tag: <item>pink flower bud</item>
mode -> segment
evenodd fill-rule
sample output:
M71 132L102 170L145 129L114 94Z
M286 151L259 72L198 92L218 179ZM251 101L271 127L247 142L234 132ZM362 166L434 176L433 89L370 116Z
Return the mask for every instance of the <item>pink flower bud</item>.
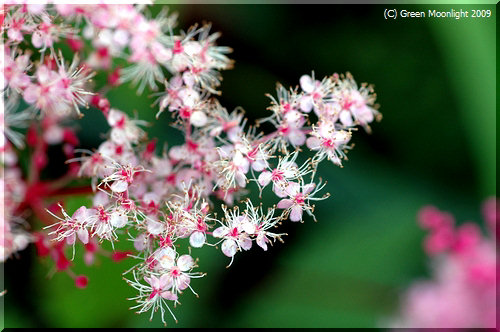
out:
M116 251L112 253L112 260L115 262L119 262L127 258L133 252L129 251Z
M88 283L88 277L81 275L82 276L77 276L75 279L75 284L77 288L83 289L87 287Z
M78 52L83 48L84 44L80 39L72 38L67 38L66 41L69 46L74 53Z

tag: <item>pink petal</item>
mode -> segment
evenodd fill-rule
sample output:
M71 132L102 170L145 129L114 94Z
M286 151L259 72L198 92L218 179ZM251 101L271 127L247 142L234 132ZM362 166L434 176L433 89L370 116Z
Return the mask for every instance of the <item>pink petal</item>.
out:
M189 288L188 287L190 283L190 277L184 274L181 274L177 279L177 283L179 290L183 290L187 288Z
M311 183L306 185L303 187L303 194L307 195L308 194L313 191L313 190L315 187L315 183Z
M237 250L237 246L235 241L231 239L226 239L222 244L222 251L224 254L225 255L229 257L233 257L235 255Z
M353 124L352 116L351 115L349 111L343 110L345 111L340 112L340 114L339 118L341 122L344 126L352 126Z
M276 183L275 181L273 184L273 191L278 197L282 198L287 196L286 190L285 189L287 188L283 187L287 184L284 182Z
M73 231L73 233L67 237L66 238L66 243L69 245L73 245L75 243L76 239L76 235Z
M214 230L212 234L213 234L213 237L220 238L224 237L228 232L228 228L224 226L221 226Z
M259 184L263 187L267 186L270 182L272 178L272 173L268 171L264 171L259 175L258 180Z
M87 229L79 229L77 232L78 237L82 243L87 244L89 240L89 235Z
M176 301L178 298L178 296L167 290L168 291L164 291L159 295L163 298L169 300Z
M306 140L306 144L309 149L314 150L319 149L321 144L321 140L316 137L310 137Z
M77 209L74 213L72 217L72 219L79 223L83 223L88 216L87 209L85 206L81 206L81 207Z
M247 250L251 249L252 245L252 241L248 235L242 234L239 239L239 243L242 249Z
M287 194L291 197L293 197L297 195L300 191L300 187L299 183L295 182L289 182L287 187L286 190Z
M308 113L312 110L313 106L313 98L310 96L303 96L300 100L300 108L303 112Z
M173 283L173 279L171 275L169 274L164 274L160 277L159 281L160 287L159 289L165 290L171 288Z
M283 209L287 209L293 205L293 201L289 199L282 199L277 205L278 208Z
M306 141L306 137L304 133L300 130L293 130L291 134L288 136L288 140L289 138L291 144L296 147L299 146L303 145Z
M268 240L266 236L264 235L259 235L256 240L257 245L258 245L265 251L267 251L267 242Z
M296 206L292 207L290 215L290 220L296 222L301 220L302 218L302 207L299 205L294 205Z

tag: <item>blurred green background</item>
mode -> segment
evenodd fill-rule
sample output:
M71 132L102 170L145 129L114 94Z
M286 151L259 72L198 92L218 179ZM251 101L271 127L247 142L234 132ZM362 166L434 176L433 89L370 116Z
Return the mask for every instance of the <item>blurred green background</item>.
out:
M193 251L200 259L200 271L209 272L207 276L192 283L200 299L187 292L181 298L182 306L174 310L180 323L170 322L169 327L371 327L383 325L398 307L398 295L413 279L429 276L429 267L421 245L424 233L416 224L416 213L422 205L431 204L453 213L459 222L470 220L481 221L480 202L496 193L495 29L496 16L495 5L455 5L455 9L491 9L494 13L491 19L411 19L384 20L383 12L386 7L413 10L450 10L451 6L411 5L168 5L179 14L179 27L185 28L197 22L212 22L214 31L223 32L218 44L233 47L234 70L223 72L221 103L229 110L242 105L251 120L265 116L269 100L263 94L273 92L278 81L287 86L297 86L300 76L314 70L317 77L350 71L358 82L373 82L384 119L374 125L371 136L361 131L354 135L355 145L342 169L323 162L320 172L332 197L316 205L317 224L309 217L304 224L287 223L280 229L288 234L284 244L278 243L267 252L257 248L237 255L232 266L227 270L228 259L219 251L209 248ZM147 314L139 316L127 309L133 303L125 299L135 294L122 280L121 274L130 264L126 262L116 264L103 257L95 267L77 266L76 272L89 275L90 283L86 290L76 289L68 276L61 274L46 278L51 265L36 258L34 247L22 253L23 258L6 263L5 327L162 327L159 317L150 322ZM169 127L169 117L164 115L156 122L148 92L138 97L128 84L107 94L113 106L131 114L134 110L153 124L148 133L171 146L182 142L176 130ZM108 128L100 112L90 109L79 123L82 145L96 148ZM156 5L152 11L157 12L162 5ZM263 201L274 199L268 194Z

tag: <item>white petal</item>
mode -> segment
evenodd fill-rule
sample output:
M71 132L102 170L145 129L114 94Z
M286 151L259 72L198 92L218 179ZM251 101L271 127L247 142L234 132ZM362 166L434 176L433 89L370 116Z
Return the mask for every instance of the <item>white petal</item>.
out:
M219 227L213 231L212 235L217 238L221 238L228 234L229 229L227 227L223 226Z
M165 291L160 294L162 298L173 301L176 301L178 298L179 297L175 294L167 290L168 291Z
M127 117L126 117L125 113L115 109L110 109L107 117L108 123L111 127L113 127L118 123L125 119L125 121L127 121Z
M51 144L51 145L58 144L62 142L64 137L64 130L60 127L56 125L52 125L54 126L51 126L44 132L43 137L46 143Z
M300 146L304 144L306 140L306 137L304 133L300 130L294 130L288 135L288 139L289 139L291 144L295 147Z
M156 289L160 289L160 283L159 279L152 275L150 279L150 285L154 288Z
M332 134L332 138L335 140L336 144L341 145L339 144L344 144L348 143L351 137L349 133L346 131L338 131Z
M202 47L199 42L193 41L188 41L190 42L185 43L183 47L184 47L184 52L189 55L192 56L193 56L201 52L202 51Z
M222 244L222 251L226 256L231 257L235 255L237 250L237 246L235 241L231 239L226 239Z
M163 63L169 61L172 57L172 53L171 49L168 49L164 47L159 43L157 42L153 42L151 46L151 50L155 58L159 63Z
M148 220L147 225L147 230L150 234L155 235L157 235L164 231L164 226L162 223L152 220Z
M286 182L280 182L278 183L273 183L273 187L272 189L275 194L279 197L282 198L287 196L286 187L285 189Z
M300 79L300 85L303 91L309 93L313 91L314 89L314 82L310 76L308 75L302 75Z
M124 227L127 223L128 221L128 217L124 214L117 211L116 211L111 214L110 221L111 225L118 228Z
M237 181L238 186L244 188L246 185L246 177L244 173L240 172L236 172L235 177L236 183Z
M193 126L197 127L201 127L205 125L207 122L207 117L204 112L200 111L196 111L192 113L190 117L190 122Z
M205 244L206 238L204 233L202 232L196 231L191 234L189 241L191 246L195 248L199 248L203 246Z
M255 171L259 172L265 169L268 165L267 161L264 159L256 159L252 164L252 169Z
M362 107L356 108L353 111L353 112L358 120L363 124L369 123L373 121L374 119L373 112L368 106L364 105Z
M308 139L307 137L306 143L307 147L312 150L316 150L320 148L321 142L317 137L309 137Z
M295 127L295 124L299 123L303 118L303 116L300 112L296 111L289 111L284 117L285 121L291 126Z
M185 272L186 271L190 270L194 265L194 259L189 255L183 255L179 257L177 261L177 265L181 271Z
M139 251L143 251L146 247L145 238L146 240L146 235L143 233L142 233L135 238L134 243L134 248Z
M41 33L37 31L35 31L32 36L32 44L37 48L41 48L43 44L43 39Z
M120 180L119 181L115 181L111 186L111 190L114 192L119 192L117 193L125 192L128 188L128 184L126 181Z
M254 234L256 230L256 226L251 222L243 222L241 226L244 232L251 235L252 234Z
M163 248L157 251L154 255L154 256L158 261L163 269L170 269L174 266L175 262L175 258L176 254L174 249L167 247L168 248Z

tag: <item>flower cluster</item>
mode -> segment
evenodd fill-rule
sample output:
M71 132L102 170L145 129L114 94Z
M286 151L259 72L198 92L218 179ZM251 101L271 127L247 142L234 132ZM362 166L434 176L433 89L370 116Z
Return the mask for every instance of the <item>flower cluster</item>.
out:
M6 6L3 15L2 33L7 36L3 49L5 57L3 93L5 101L3 159L6 169L3 179L8 190L3 236L9 239L4 246L3 259L34 241L40 256L52 257L58 271L67 271L79 287L85 287L89 279L71 272L67 251L80 243L85 247L85 263L92 264L96 252L112 257L116 261L129 257L137 263L126 272L126 280L137 292L135 309L140 313L151 310L151 318L159 309L164 323L167 310L175 318L170 305L177 306L181 294L187 289L196 295L191 280L203 276L191 251L203 247L218 247L233 262L236 253L252 249L254 243L264 251L285 235L275 229L284 221L303 222L306 214L314 219L314 202L328 198L329 194L322 192L326 183L315 177L319 163L326 159L340 166L345 159L353 132L360 126L368 131L370 123L380 118L372 86L358 86L350 74L329 76L317 81L313 73L299 78L300 87L288 90L279 84L275 96L271 96L270 115L250 126L241 108L228 112L216 98L221 79L220 71L231 68L233 63L227 56L231 48L215 45L219 33L210 33L210 26L195 27L174 34L176 15L163 10L152 19L143 6L123 5L35 5L23 4ZM141 95L146 89L155 91L154 111L159 121L166 110L174 119L172 126L182 133L185 142L180 145L159 147L156 139L149 139L142 120L114 107L106 97L108 90L131 81ZM70 124L73 118L83 116L81 108L90 106L101 111L110 129L102 143L95 150L78 149L78 138ZM49 145L60 145L67 160L68 172L58 179L46 181L40 177L41 170L48 166L47 149ZM70 214L64 204L65 195L92 193L92 206L82 206ZM47 225L42 230L29 234L14 221L26 219L30 210ZM253 189L261 193L269 187L276 198L275 204L265 207L244 197ZM29 170L21 170L15 156L27 146L32 159ZM114 251L115 242L125 238L133 241L134 251ZM65 41L74 54L69 65L58 45ZM107 74L107 81L103 87L90 79L98 73ZM268 134L256 130L265 122L275 128ZM101 247L103 242L111 243L112 254ZM88 186L81 187L67 186L85 180ZM304 161L302 150L308 150L312 157ZM117 59L127 63L125 67L113 66ZM33 49L41 55L37 62ZM22 128L29 128L24 138ZM22 103L29 106L20 111Z
M424 243L425 250L432 257L434 270L432 280L417 281L404 293L402 305L401 316L392 324L396 327L419 328L495 328L498 311L496 306L497 296L496 286L498 265L496 259L496 240L495 231L498 221L498 210L496 198L490 198L483 206L484 218L490 231L490 237L483 237L477 224L470 222L464 223L455 229L453 216L432 206L423 207L419 214L419 221L421 226L429 231Z

